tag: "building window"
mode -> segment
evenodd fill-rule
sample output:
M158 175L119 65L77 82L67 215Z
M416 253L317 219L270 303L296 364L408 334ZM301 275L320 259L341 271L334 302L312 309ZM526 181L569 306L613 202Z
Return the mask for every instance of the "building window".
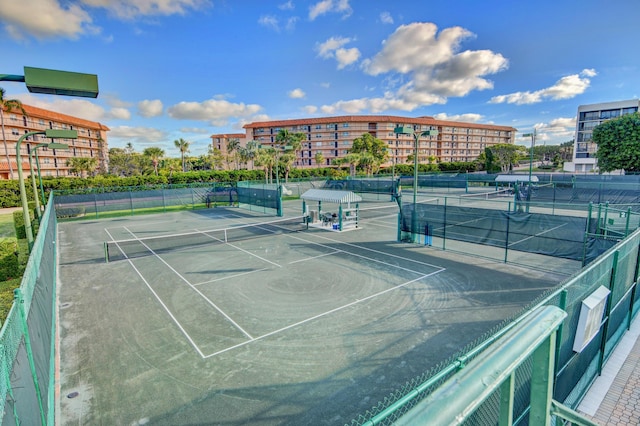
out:
M347 128L349 127L349 123L343 123L342 126L343 128Z

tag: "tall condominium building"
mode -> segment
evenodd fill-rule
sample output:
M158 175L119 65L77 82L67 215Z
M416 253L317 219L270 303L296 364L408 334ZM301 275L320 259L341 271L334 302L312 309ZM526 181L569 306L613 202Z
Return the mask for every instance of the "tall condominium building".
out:
M623 115L638 112L640 104L640 100L636 99L632 100L592 104L579 106L578 109L574 145L574 155L572 163L565 163L564 171L579 172L593 172L597 170L597 160L594 155L597 150L596 144L592 142L592 133L594 128L598 125L607 120L619 117Z
M486 147L497 144L514 144L516 129L512 127L440 120L430 117L411 117L364 115L362 116L343 116L284 120L278 121L256 122L245 125L247 140L255 140L261 145L273 145L278 132L282 129L295 133L304 133L305 137L296 162L297 167L308 167L329 166L337 159L344 157L353 144L353 140L367 132L386 143L389 149L389 160L384 166L407 163L412 158L415 143L413 136L393 133L396 126L411 126L415 131L438 130L438 135L419 138L418 158L422 164L428 161L451 162L468 162L477 159ZM317 164L318 159L323 163ZM322 155L316 157L317 152Z
M108 171L108 156L107 133L110 129L103 124L23 104L24 111L14 108L10 111L3 109L3 127L4 135L0 135L0 179L17 179L16 146L18 139L23 135L30 132L44 131L48 129L65 129L76 130L78 134L78 139L56 139L55 142L68 144L69 150L51 149L44 147L39 148L37 153L42 176L52 176L59 177L72 175L66 160L73 157L91 157L97 160L97 170ZM23 140L20 146L20 153L23 171L26 177L30 174L29 167L29 155L34 147L38 144L52 142L43 135L33 135Z
M212 148L219 150L221 154L226 155L228 152L227 148L230 141L234 140L238 140L240 146L245 148L247 141L245 133L227 133L225 134L216 134L209 136L212 140Z

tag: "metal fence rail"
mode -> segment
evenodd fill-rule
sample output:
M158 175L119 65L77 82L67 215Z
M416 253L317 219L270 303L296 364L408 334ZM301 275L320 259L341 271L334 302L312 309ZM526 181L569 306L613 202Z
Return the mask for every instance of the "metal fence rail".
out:
M409 383L352 421L351 425L367 425L390 424L397 421L425 398L443 386L445 381L465 371L466 366L475 359L490 358L486 349L499 350L501 337L528 319L535 310L543 306L555 306L565 311L568 315L559 328L554 348L555 366L551 381L553 385L553 399L560 403L553 405L552 411L563 418L570 415L580 402L591 384L601 372L613 350L630 326L640 307L640 293L637 288L640 266L640 229L636 231L553 290L542 296L499 330L473 348L462 351L443 365ZM610 291L601 321L594 338L579 353L573 350L581 308L584 300L602 286ZM498 424L501 417L500 394L496 393L477 408L468 424ZM528 421L531 408L529 390L524 386L518 386L519 391L514 393L513 425ZM530 378L532 366L530 362L523 362L513 378L520 383L526 383ZM464 391L450 391L449 396L451 401L461 398Z
M57 224L52 202L49 202L42 219L38 235L35 241L20 287L16 289L14 303L0 332L0 417L3 425L23 424L34 425L54 424L54 353L56 262L57 257L56 242Z

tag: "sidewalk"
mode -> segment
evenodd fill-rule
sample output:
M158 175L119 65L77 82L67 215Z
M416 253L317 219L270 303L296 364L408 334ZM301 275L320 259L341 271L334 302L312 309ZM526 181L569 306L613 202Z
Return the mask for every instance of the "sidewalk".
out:
M584 414L595 422L603 426L635 426L640 425L640 317L636 317L632 324L630 329L624 336L603 368L602 375L597 378L578 407L578 411Z

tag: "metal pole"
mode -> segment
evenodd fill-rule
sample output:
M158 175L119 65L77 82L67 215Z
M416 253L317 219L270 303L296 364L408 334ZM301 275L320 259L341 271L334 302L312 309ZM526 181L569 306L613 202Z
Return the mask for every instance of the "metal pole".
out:
M39 163L38 153L36 149L35 151L35 156L37 169L38 173L39 183L40 188L42 205L46 205L45 194L44 195L43 185Z
M30 178L32 185L36 207L37 216L39 221L41 220L41 208L36 184L35 175L32 158L33 157L33 153L41 144L35 146L29 154Z
M29 252L30 252L33 246L34 239L30 217L23 173L22 167L20 150L20 146L25 138L38 134L45 134L45 132L28 132L19 138L16 144L16 156L18 176L21 200L23 211L23 217L25 228L25 232L27 240Z
M411 223L412 242L417 242L418 237L417 234L417 198L418 176L418 158L419 138L421 133L414 130L413 136L415 141L414 152L414 168L413 191L413 207Z

